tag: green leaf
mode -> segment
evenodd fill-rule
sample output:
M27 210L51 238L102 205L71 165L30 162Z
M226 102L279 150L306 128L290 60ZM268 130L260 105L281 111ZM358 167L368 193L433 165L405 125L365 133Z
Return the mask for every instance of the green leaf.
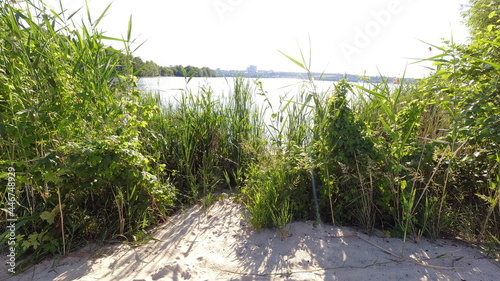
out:
M93 25L96 26L97 26L104 17L112 4L113 3L110 3L101 14L99 18L97 19Z
M487 61L485 60L472 57L473 58L486 64L490 65L495 68L498 69L500 69L500 64L494 63L490 61Z
M50 213L52 212L45 211L41 213L40 216L41 219L47 221L49 224L53 224L54 222L54 218L55 218L54 214Z
M117 38L113 37L106 36L101 34L99 34L98 37L100 39L116 41L123 42L125 41L122 39ZM105 48L105 49L110 51L119 52L119 51L112 48Z
M400 183L400 188L403 192L407 186L407 182L405 180L401 180ZM403 199L405 199L404 196Z
M60 204L56 205L52 211L51 212L51 213L54 217L57 216L58 213L59 215L61 207L63 209L65 205L64 204L62 205L58 205Z
M306 69L304 65L298 61L293 58L289 56L283 52L279 50L278 50L279 52L293 62L301 68L305 70Z
M435 259L438 259L446 257L448 254L449 253L443 253L445 254L440 254L435 257Z
M97 155L91 155L89 158L89 164L94 167L98 165L98 164L102 162L103 158L101 156Z
M67 19L68 21L79 12L80 12L80 10L84 7L81 7L79 8L73 12L73 13L69 15ZM62 7L61 5L61 9L62 11Z
M497 11L492 11L488 16L488 18L493 18L495 16L496 12Z
M130 42L131 38L132 26L132 15L131 15L128 23L127 38L127 42Z
M388 99L386 95L377 92L364 87L359 85L353 85L360 89L369 93L375 97L381 99L386 100Z
M34 247L32 248L36 250L40 244L40 242L38 240L39 236L43 236L43 233L35 233L30 235L29 236L28 241L25 241L23 244L24 247L26 242L27 247L32 246Z

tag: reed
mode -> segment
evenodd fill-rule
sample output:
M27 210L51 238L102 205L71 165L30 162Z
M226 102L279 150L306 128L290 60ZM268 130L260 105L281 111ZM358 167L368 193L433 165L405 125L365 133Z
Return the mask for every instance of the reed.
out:
M122 237L133 239L135 233L157 223L163 219L172 205L174 196L173 186L167 179L157 177L150 155L145 155L139 139L141 129L147 125L149 111L139 107L140 93L134 90L134 77L117 72L117 68L129 49L130 39L116 39L104 36L99 29L99 23L109 7L96 19L91 18L76 25L72 20L73 14L59 14L45 10L40 1L23 1L23 8L4 2L0 3L0 108L2 123L0 146L1 151L0 164L3 171L12 166L18 173L16 193L18 222L16 256L27 258L26 263L37 261L47 255L64 254L82 245L82 241ZM124 43L124 50L110 49L103 42L104 38ZM6 245L6 236L2 235L2 245ZM2 192L1 198L4 203L7 194Z
M147 105L153 107L160 105L147 126L144 130L144 138L148 153L153 153L157 155L157 161L165 167L165 175L174 182L181 196L181 203L196 202L213 193L226 188L239 190L244 182L246 168L252 163L256 161L257 157L263 150L265 145L263 123L261 112L255 105L252 84L238 76L232 81L233 85L231 92L226 96L214 93L210 87L201 87L197 93L187 90L182 91L179 100L170 105L162 105L158 94L144 94L142 101L143 106Z

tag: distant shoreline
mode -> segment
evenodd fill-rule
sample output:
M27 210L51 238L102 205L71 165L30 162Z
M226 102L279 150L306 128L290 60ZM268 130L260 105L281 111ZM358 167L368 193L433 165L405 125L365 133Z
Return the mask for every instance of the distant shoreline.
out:
M308 74L299 72L284 72L264 71L250 72L238 70L221 70L216 70L217 76L203 77L206 78L235 77L256 78L299 79L308 80L309 78ZM343 79L347 79L347 81L356 83L357 82L364 82L368 81L372 83L380 83L384 80L395 83L399 83L401 77L371 76L364 76L351 74L329 73L311 73L314 80L323 81L328 81L337 82ZM414 82L420 80L415 78L404 78L406 82ZM183 77L181 76L156 76L152 77L138 77L141 78L173 77Z
M301 73L297 72L284 72L264 71L250 72L246 71L226 70L217 70L217 75L220 76L230 77L243 76L249 78L286 78L305 79L305 80L309 79L309 74L304 72ZM389 82L397 78L395 77L365 76L363 78L359 75L348 74L332 73L315 73L311 73L312 77L316 80L331 81L339 81L345 78L350 82L362 82L367 79L371 82L381 82L382 79L387 79Z

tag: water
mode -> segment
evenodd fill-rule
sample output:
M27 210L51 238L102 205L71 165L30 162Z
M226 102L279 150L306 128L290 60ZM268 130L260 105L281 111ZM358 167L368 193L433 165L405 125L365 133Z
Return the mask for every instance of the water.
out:
M270 128L282 128L287 118L287 111L283 110L285 106L291 104L289 101L296 102L300 104L304 102L300 97L305 98L304 92L309 94L313 87L306 81L300 79L282 78L267 78L257 79L249 78L245 80L250 82L251 88L255 108L260 111L262 120ZM227 97L231 95L234 88L234 82L235 78L225 78L221 77L209 78L192 78L188 84L184 77L155 77L153 78L143 78L139 79L138 86L139 90L159 94L161 101L164 105L170 104L175 106L181 98L183 92L190 91L194 94L199 93L200 89L210 89L213 99L223 102L227 102ZM334 88L334 82L330 81L315 81L316 91L320 96L329 91L330 96ZM261 83L262 87L258 86L257 82ZM308 105L312 105L313 101L311 100Z
M192 91L192 93L197 93L202 87L211 89L215 97L222 98L227 97L232 91L234 87L234 78L225 78L221 77L209 78L202 78L194 77L187 85L185 77L156 77L152 78L140 78L138 84L139 90L159 93L163 103L174 103L179 100L184 90ZM293 98L306 88L304 80L287 78L267 78L257 79L248 78L256 95L254 98L258 105L265 102L267 103L266 98L273 107L278 107L282 98L289 99ZM319 93L326 91L333 86L333 82L329 81L315 81ZM256 81L262 83L262 88L266 94L265 96L257 95L262 92L256 84Z

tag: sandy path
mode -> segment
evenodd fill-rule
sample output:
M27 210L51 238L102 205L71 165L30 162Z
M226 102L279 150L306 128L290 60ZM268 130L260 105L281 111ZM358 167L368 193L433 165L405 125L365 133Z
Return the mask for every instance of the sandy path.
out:
M483 254L456 241L439 240L435 244L424 240L418 244L407 243L404 257L400 256L402 245L402 239L370 237L348 228L325 226L314 227L311 223L299 222L291 224L286 228L291 237L283 238L277 231L267 230L257 233L248 226L242 216L245 212L244 207L227 199L216 203L208 210L195 207L175 216L165 225L156 230L155 238L160 239L139 247L117 245L96 249L88 247L59 260L55 259L45 261L17 276L8 277L5 267L0 269L0 280L17 281L40 280L117 280L140 281L163 280L387 280L472 280L495 281L500 279L500 262L485 258Z

